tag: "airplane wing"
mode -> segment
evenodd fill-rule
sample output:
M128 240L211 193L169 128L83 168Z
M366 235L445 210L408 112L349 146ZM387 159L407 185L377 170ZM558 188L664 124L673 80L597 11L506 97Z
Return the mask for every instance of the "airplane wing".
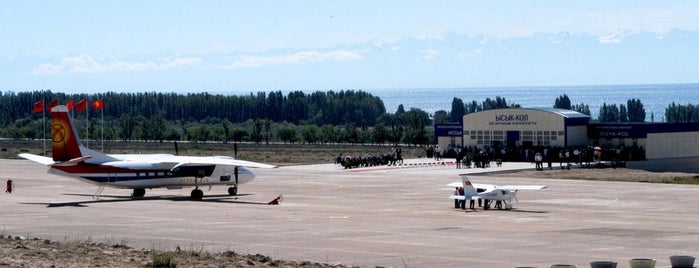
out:
M491 190L497 188L501 188L497 186L489 184L480 184L472 183L474 184L470 184L475 188L480 189L486 189L486 191ZM461 182L453 182L446 185L449 187L459 187L463 186L463 183Z
M497 189L508 190L540 190L545 189L548 187L547 186L523 185L507 185L505 186L497 186Z
M231 157L221 156L204 157L190 156L179 156L164 154L157 155L109 155L121 160L103 163L105 165L129 169L166 169L175 170L181 167L207 167L215 165L241 166L257 168L275 168L277 166L260 163L235 159Z
M476 183L472 184L474 188L479 189L484 189L486 192L491 191L495 189L500 188L496 185L488 184L479 184Z
M446 185L449 187L459 187L463 186L462 182L453 182Z
M468 196L456 195L452 195L448 198L452 199L465 200L476 200L481 198L482 197L475 195L477 196Z
M55 164L55 161L50 157L46 157L27 153L23 153L18 155L19 157L48 166L49 165Z
M277 166L266 164L248 161L240 160L235 159L231 157L221 156L214 156L210 157L181 157L179 162L173 169L184 166L195 166L218 165L223 165L242 166L256 168L276 168Z

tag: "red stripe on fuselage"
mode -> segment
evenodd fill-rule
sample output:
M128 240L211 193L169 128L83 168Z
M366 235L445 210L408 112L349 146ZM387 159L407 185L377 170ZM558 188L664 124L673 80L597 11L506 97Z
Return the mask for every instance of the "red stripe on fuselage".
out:
M68 173L73 174L118 174L125 173L131 174L139 172L168 172L171 170L165 169L161 170L151 169L127 169L95 164L79 163L80 164L69 166L52 166L52 168Z

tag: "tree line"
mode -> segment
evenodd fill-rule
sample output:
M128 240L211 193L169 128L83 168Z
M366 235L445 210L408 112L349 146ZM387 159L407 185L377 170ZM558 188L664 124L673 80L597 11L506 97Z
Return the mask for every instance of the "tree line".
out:
M453 98L450 111L440 110L431 115L421 109L412 107L407 111L401 103L394 113L387 112L381 99L363 91L346 90L308 93L294 91L284 95L281 91L252 93L240 96L200 93L181 94L171 93L131 93L67 94L48 91L20 92L0 92L0 137L20 139L36 139L44 137L47 132L42 120L42 113L33 113L32 108L38 100L50 101L55 100L60 104L71 101L103 99L106 108L98 111L74 112L76 127L84 139L127 140L137 140L246 141L259 143L282 142L295 143L428 144L435 143L432 127L434 123L459 122L464 115L490 109L515 108L522 106L508 101L503 97L488 98L481 102L474 101L466 102L457 97ZM646 117L643 105L639 99L629 99L626 104L602 104L597 121L602 122L644 122ZM679 105L672 103L665 111L666 122L699 122L699 105ZM560 95L554 102L553 108L569 109L590 115L589 105L583 104L572 104L568 95Z
M600 108L597 120L600 122L619 123L629 122L634 123L646 122L646 111L640 99L634 98L627 100L626 105L622 104L617 105L604 103ZM684 105L679 105L672 102L665 110L665 121L669 123L678 123L699 122L699 105L694 105L690 104ZM569 97L565 94L558 97L555 101L554 108L558 108L578 111L584 114L590 115L589 105L584 104L572 105ZM651 123L655 121L655 115L651 113L650 118Z
M33 113L32 108L40 99L48 103L55 100L58 104L86 99L92 100L103 99L106 107L100 111L74 112L76 127L84 139L104 136L106 140L181 140L204 141L301 142L393 143L424 144L434 141L424 128L432 124L429 115L416 107L406 111L401 105L395 113L387 113L381 99L364 91L345 90L341 91L316 92L308 94L301 91L293 91L285 95L280 91L251 93L247 95L237 96L203 93L178 94L174 93L130 93L68 94L45 91L0 93L0 127L0 137L37 139L44 137L46 131L42 121L42 113Z
M33 104L40 100L50 101L57 100L60 105L70 100L79 100L87 98L91 100L104 99L109 108L104 110L105 117L119 117L124 114L147 117L161 116L166 120L175 120L196 121L212 118L226 119L234 123L244 122L249 119L267 119L277 122L287 121L295 124L302 123L321 125L325 124L340 125L346 122L355 122L374 125L378 117L386 112L382 99L362 91L341 91L316 92L309 94L299 91L293 91L284 96L281 91L252 93L240 96L203 93L195 93L185 94L148 92L144 93L118 93L110 92L102 94L74 94L70 95L48 91L40 91L16 93L10 92L4 93L0 92L0 108L4 111L0 117L0 126L5 126L15 120L31 115Z

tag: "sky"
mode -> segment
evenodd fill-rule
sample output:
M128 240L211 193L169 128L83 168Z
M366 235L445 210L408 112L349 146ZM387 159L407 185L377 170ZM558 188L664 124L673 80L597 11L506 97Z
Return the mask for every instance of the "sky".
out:
M69 93L130 92L252 92L263 91L430 88L592 85L679 83L699 83L699 1L367 1L333 1L321 0L299 1L70 1L24 1L0 0L0 91L23 91L46 90Z

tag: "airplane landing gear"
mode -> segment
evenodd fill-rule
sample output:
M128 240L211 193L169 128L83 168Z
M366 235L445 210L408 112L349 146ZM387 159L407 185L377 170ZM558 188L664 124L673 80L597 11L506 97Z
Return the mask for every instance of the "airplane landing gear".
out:
M146 190L141 188L137 188L133 189L132 197L135 198L140 198L144 197Z
M196 177L195 175L195 189L192 190L191 195L191 199L194 200L202 200L202 199L204 195L202 190L200 189L199 188L199 178L201 177ZM202 177L200 178L203 178L203 174Z
M237 190L238 192L237 186L231 186L233 187L229 187L228 190L229 195L233 196L237 195Z
M191 199L194 200L201 200L203 197L203 191L197 188L193 190L192 189L191 195Z

